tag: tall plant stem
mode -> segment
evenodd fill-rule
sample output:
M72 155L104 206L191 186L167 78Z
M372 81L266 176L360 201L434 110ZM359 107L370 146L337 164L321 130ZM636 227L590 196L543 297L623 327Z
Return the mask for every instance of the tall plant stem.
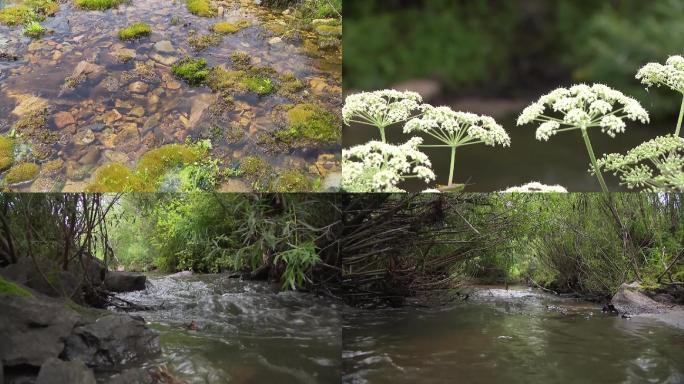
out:
M386 143L386 139L385 128L384 126L379 126L378 129L380 130L381 140L384 143Z
M595 173L599 182L604 193L609 194L609 191L606 184L601 172L598 166L597 162L586 128L582 128L581 130L584 141Z
M455 169L455 165L456 147L451 147L451 159L449 175L449 179L448 186L452 186L453 184L454 173Z
M675 136L678 137L680 136L681 126L682 128L682 123L684 119L684 94L683 97L679 115L678 119L677 128L676 126Z

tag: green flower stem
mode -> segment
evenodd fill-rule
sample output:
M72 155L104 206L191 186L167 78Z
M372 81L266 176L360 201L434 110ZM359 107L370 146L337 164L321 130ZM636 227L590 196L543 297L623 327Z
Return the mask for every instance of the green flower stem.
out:
M378 126L379 130L380 130L381 140L384 143L386 143L386 139L385 128L384 126Z
M684 119L684 95L682 101L682 102L678 119L678 123L676 129L675 136L678 137L680 136L681 126L682 128L682 123Z
M586 128L581 128L582 135L595 173L599 182L604 193L608 194L609 191L601 172L598 166L597 162Z
M456 147L454 146L452 147L451 148L451 159L449 175L449 179L448 186L452 186L453 184L453 180L455 168Z

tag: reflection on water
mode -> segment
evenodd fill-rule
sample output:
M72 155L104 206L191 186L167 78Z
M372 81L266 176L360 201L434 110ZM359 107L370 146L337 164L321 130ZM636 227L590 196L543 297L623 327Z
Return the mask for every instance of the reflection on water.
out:
M515 121L516 117L497 119L507 131L511 138L511 147L507 148L480 145L460 148L457 152L455 176L455 182L469 184L467 192L486 192L499 191L533 181L537 181L549 185L562 185L572 192L593 192L600 191L600 186L595 178L588 173L590 162L582 137L578 132L570 132L556 135L547 142L540 142L535 139L535 126L516 127ZM623 153L645 141L651 140L657 136L674 133L674 127L658 125L645 126L629 122L626 134L619 135L613 139L597 130L590 131L590 137L597 157L610 153ZM448 149L423 149L430 158L437 177L437 183L443 184L447 182L450 163L450 153ZM377 128L364 126L344 127L343 144L345 148L372 140L378 140ZM389 142L395 143L406 142L409 136L402 134L402 126L394 126L387 129ZM611 175L606 175L606 180L611 191L627 190L619 185L619 180ZM419 191L426 189L426 184L418 181L413 181L402 185L404 189ZM435 144L426 140L425 144Z
M161 334L162 356L148 365L166 363L176 375L190 383L262 382L295 383L338 383L340 375L341 323L336 304L312 295L292 292L278 292L277 287L258 282L247 282L221 275L192 275L178 274L165 277L152 278L148 290L124 294L119 297L142 305L158 307L159 309L134 313L142 316Z
M343 351L343 382L348 383L503 383L684 383L684 332L654 320L634 318L629 320L602 314L600 307L580 302L562 300L528 291L518 291L511 295L503 290L481 291L467 302L440 309L408 309L373 311L348 311L344 316Z
M105 163L118 162L133 166L144 152L168 143L182 143L188 138L209 138L214 143L213 155L229 167L250 154L262 157L278 168L296 169L308 173L313 177L325 177L331 167L318 168L316 163L322 155L339 154L339 145L334 143L287 151L270 149L258 137L271 134L283 124L283 113L276 107L304 102L318 104L333 112L339 110L341 87L341 64L334 53L313 50L304 31L293 38L278 38L279 34L294 28L293 21L267 12L265 8L230 2L224 5L222 18L200 18L189 13L183 1L161 0L136 0L117 9L102 12L77 10L71 1L63 4L56 16L47 18L42 24L52 32L34 41L22 35L22 28L0 25L0 133L7 134L19 119L19 112L33 103L31 96L39 96L50 110L47 128L30 136L39 163L51 162L52 175L22 189L43 190L58 190L66 184L67 190L83 190L85 183L96 167ZM207 87L191 87L171 74L171 65L186 56L203 57L209 66L232 66L231 55L237 52L247 53L254 65L273 68L280 77L291 73L305 86L303 90L286 95L282 93L259 97L254 94L235 93L233 105L227 105ZM211 25L219 21L237 22L247 20L251 26L236 33L224 36L220 44L197 53L188 42L192 35L209 33ZM146 22L152 27L152 35L138 40L122 42L117 37L118 30L134 22ZM93 64L79 73L84 76L73 76L83 61ZM18 61L2 59L5 53L18 57ZM61 180L53 185L49 180Z

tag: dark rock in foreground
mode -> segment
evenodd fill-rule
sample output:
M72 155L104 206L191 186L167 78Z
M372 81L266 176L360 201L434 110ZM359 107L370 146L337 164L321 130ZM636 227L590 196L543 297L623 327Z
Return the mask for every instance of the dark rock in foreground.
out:
M146 276L142 274L127 272L110 271L106 275L104 283L107 290L114 292L129 292L133 291L144 290L146 285Z
M157 333L147 328L142 318L125 315L109 315L99 319L93 323L82 326L76 327L66 341L64 355L68 360L81 359L90 367L105 368L114 368L161 352L159 338Z
M83 362L79 360L69 361L64 361L54 358L50 358L43 364L37 377L36 384L95 384L96 382L93 372L85 366Z
M663 306L639 290L639 283L625 284L627 283L621 285L617 292L612 298L611 302L618 311L619 313L632 315L645 314L660 313L664 310Z

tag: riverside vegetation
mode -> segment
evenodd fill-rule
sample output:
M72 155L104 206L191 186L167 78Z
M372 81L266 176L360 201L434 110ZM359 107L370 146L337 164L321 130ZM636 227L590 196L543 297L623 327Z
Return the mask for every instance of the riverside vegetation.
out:
M341 121L338 115L341 91L341 2L309 0L256 4L250 1L129 1L77 0L60 3L52 0L13 0L0 5L0 131L1 141L0 188L13 191L232 191L282 191L285 187L304 188L308 191L335 189L339 186ZM264 159L264 171L256 175L243 173L242 162L253 158ZM151 167L156 168L149 176L143 172ZM303 182L291 183L292 175Z
M381 139L343 150L343 189L356 192L402 192L398 185L413 177L429 183L436 178L429 159L419 148L450 148L451 162L447 184L438 187L443 190L462 189L466 186L453 184L457 149L476 144L511 146L511 140L504 128L491 117L454 111L447 107L435 107L422 103L422 97L416 92L385 91L365 92L348 96L342 111L345 124L359 124L377 127ZM650 121L650 115L637 100L602 84L580 84L567 88L559 88L542 97L523 111L517 121L517 125L539 124L535 136L537 140L544 141L561 132L580 131L590 160L589 172L596 176L601 189L605 193L609 192L603 173L610 172L619 177L622 184L631 189L639 189L652 192L684 192L684 140L681 136L681 128L684 115L683 103L673 135L661 136L646 142L624 155L609 154L598 160L588 132L598 130L613 138L626 132L626 119L647 125ZM664 86L684 96L684 57L672 55L665 64L651 63L643 67L635 77L647 86ZM440 144L424 144L423 137L414 137L404 144L397 146L387 142L385 129L396 124L404 124L403 130L405 134L419 133ZM563 186L547 186L534 182L523 186L510 188L508 192L529 191L564 191Z

